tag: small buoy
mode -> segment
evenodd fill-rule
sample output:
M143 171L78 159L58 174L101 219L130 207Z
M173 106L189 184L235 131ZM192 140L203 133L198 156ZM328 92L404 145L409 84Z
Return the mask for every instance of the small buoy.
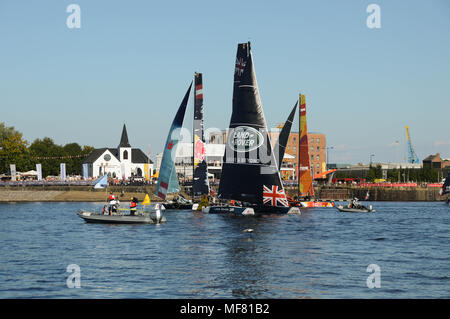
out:
M249 228L250 229L246 229L242 232L250 233L254 231L253 229Z

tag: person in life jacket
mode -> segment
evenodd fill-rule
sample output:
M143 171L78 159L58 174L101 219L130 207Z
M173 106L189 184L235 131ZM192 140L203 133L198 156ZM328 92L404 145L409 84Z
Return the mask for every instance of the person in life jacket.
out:
M111 215L114 210L115 212L116 208L117 207L114 207L116 204L115 196L114 195L111 191L107 199L108 204L109 208L109 215Z
M114 200L115 200L115 196L114 196L113 192L110 192L110 196L109 194L107 201L110 202Z
M136 214L136 209L138 201L137 198L133 197L131 197L130 202L130 215L133 216Z

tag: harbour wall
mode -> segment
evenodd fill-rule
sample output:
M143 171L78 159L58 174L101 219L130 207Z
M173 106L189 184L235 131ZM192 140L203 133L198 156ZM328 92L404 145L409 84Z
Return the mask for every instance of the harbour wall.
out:
M128 202L133 195L141 201L145 198L145 194L149 194L151 201L161 201L155 194L154 196L155 185L148 185L144 186L110 186L106 189L94 189L90 186L10 186L0 187L0 202L105 202L111 190L121 202ZM369 190L369 201L438 201L445 200L439 194L439 188L435 187L431 188L392 188L372 187L368 188L350 187L315 187L316 197L322 200L335 201L342 201L356 197L363 201ZM285 187L286 191L293 199L297 196L297 187ZM183 194L188 198L190 192L183 189ZM172 199L169 194L168 199Z
M143 201L146 194L149 194L151 201L160 201L161 199L154 194L155 185L149 186L111 186L106 189L95 189L91 186L42 186L12 187L0 187L0 202L105 202L111 190L119 200L123 202L129 202L132 196L136 197L139 201Z
M348 200L355 197L361 200L365 199L367 192L369 192L369 201L441 201L445 199L439 196L439 192L440 188L436 187L423 188L419 187L390 188L388 187L314 187L316 197L325 200L333 201L338 200ZM287 188L288 195L294 198L297 194L297 187Z

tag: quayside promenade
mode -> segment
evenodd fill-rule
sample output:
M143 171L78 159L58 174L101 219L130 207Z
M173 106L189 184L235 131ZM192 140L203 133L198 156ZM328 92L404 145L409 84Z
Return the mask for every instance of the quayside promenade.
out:
M107 196L111 190L118 197L120 201L128 202L132 196L137 197L141 202L144 198L145 194L149 194L152 201L161 201L158 197L154 195L155 185L129 186L109 186L104 189L95 189L91 186L50 186L47 185L43 186L4 186L0 187L0 202L99 202L106 201ZM315 193L320 200L341 201L356 197L363 201L369 191L369 201L440 201L445 199L438 195L440 188L436 187L369 187L347 186L323 186L321 187L315 187ZM298 192L295 186L289 186L285 188L287 193L294 198ZM181 192L184 196L189 197L190 190L183 187Z

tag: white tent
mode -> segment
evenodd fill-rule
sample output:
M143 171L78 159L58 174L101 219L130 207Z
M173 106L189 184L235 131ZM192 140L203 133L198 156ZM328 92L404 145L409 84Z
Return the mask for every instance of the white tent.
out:
M30 171L24 172L19 172L19 176L20 175L24 177L32 177L36 176L36 178L38 174L37 171L31 170Z

